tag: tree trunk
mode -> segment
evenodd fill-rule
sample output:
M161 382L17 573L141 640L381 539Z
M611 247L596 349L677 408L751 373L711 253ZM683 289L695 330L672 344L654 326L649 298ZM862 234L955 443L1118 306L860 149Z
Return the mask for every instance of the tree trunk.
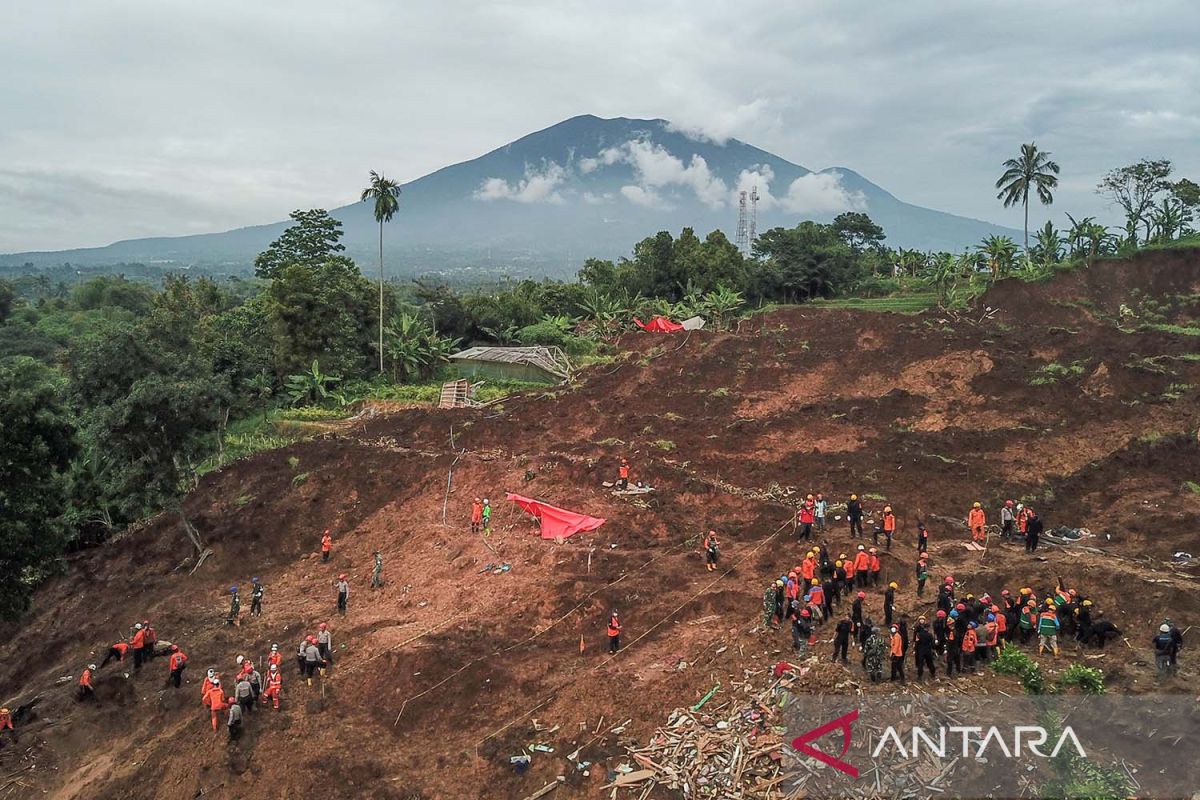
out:
M1029 245L1028 244L1028 196L1026 195L1024 203L1024 247L1026 255L1026 259L1028 260Z
M378 335L379 357L379 367L381 376L384 372L383 330L384 324L384 294L383 290L384 276L383 243L383 221L380 219L379 246L380 270L379 297L379 326Z
M204 547L198 532L187 517L183 509L182 502L176 509L185 533L192 544L195 548L198 556L203 553Z

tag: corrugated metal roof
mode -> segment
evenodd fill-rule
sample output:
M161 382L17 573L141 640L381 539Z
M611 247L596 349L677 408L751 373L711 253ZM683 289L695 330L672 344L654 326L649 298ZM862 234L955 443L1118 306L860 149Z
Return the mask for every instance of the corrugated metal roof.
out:
M569 370L569 363L560 348L539 346L513 347L481 346L471 348L449 356L451 361L479 361L497 363L528 364L542 369L554 375L565 377Z

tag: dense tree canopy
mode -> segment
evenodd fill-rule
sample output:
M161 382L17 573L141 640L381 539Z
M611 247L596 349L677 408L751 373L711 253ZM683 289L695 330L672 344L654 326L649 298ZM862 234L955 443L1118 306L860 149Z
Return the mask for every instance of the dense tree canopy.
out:
M255 259L255 273L259 278L271 279L284 267L294 265L314 267L333 261L344 266L353 266L353 261L340 255L345 249L340 240L343 234L341 221L332 218L324 209L294 210L289 216L296 224L288 227L283 234Z

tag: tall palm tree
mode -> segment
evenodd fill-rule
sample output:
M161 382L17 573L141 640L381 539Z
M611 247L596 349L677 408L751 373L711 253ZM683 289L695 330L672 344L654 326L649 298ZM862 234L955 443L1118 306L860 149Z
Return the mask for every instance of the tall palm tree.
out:
M1052 189L1057 188L1058 182L1059 165L1049 158L1050 153L1037 150L1035 142L1021 145L1021 152L1019 158L1009 159L1003 163L1005 171L995 184L995 188L1001 189L996 198L1002 200L1005 208L1020 203L1024 206L1024 246L1027 259L1029 248L1029 195L1031 188L1035 188L1038 198L1044 206L1053 203Z
M379 241L379 264L380 268L379 289L379 363L380 373L384 373L384 348L383 344L384 328L384 270L383 247L383 223L390 221L399 208L399 198L401 191L399 184L372 170L370 174L370 185L362 191L361 201L374 200L374 216L380 226Z

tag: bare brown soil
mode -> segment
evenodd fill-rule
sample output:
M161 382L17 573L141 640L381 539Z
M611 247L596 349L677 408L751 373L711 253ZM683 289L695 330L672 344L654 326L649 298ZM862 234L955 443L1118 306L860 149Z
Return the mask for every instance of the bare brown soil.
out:
M1141 330L1120 309L1146 294L1168 303L1167 322L1193 325L1200 307L1200 255L1179 251L1096 265L1040 286L1004 281L968 313L906 316L795 308L752 317L734 333L626 337L622 362L589 370L578 389L525 394L485 410L408 410L347 425L327 438L256 456L207 477L185 505L214 553L193 576L180 568L187 544L169 517L70 561L66 573L39 590L32 615L3 629L0 701L14 707L40 698L0 749L0 800L10 797L95 798L295 798L323 792L374 798L525 798L560 774L568 778L552 797L595 797L623 749L607 728L631 719L625 735L645 738L675 708L787 656L788 637L758 628L762 587L801 557L788 529L771 538L791 512L787 492L822 489L836 502L857 491L875 511L887 500L898 510L900 535L884 569L900 585L899 604L914 617L933 606L912 596L917 517L961 518L976 498L992 510L1009 497L1035 504L1049 525L1087 526L1100 553L1048 546L1033 559L1008 543L992 546L983 558L960 547L965 530L931 522L934 579L951 572L974 593L1031 585L1046 592L1059 575L1092 597L1130 639L1085 662L1105 669L1112 691L1139 692L1156 686L1147 640L1164 614L1186 627L1197 620L1196 580L1166 563L1176 549L1200 555L1200 498L1184 482L1198 480L1197 401L1200 337ZM238 746L211 731L197 691L206 665L231 673L237 653L261 658L273 641L285 652L284 711L252 717ZM96 706L73 703L74 677L144 616L192 656L183 690L164 689L164 658L125 679L129 664L100 671ZM548 542L502 497L507 489L609 519L603 529L560 543ZM305 687L295 676L295 644L321 620L331 621L338 660L324 686ZM247 586L253 574L267 585L265 614L234 629L222 625L230 583ZM862 683L860 669L821 664L806 678L813 693L897 690ZM641 498L615 498L603 487L623 454L657 491ZM494 535L486 542L466 530L470 500L478 493L494 502ZM613 659L604 653L604 622L612 606L625 617L625 648ZM722 571L705 572L698 537L710 526L722 534ZM511 772L507 758L534 741L552 745L522 777ZM990 674L935 685L945 691L983 691L1010 681ZM331 580L344 570L353 585L349 614L336 617ZM1029 382L1050 361L1081 371L1044 386ZM386 559L383 590L367 589L374 549ZM1185 692L1198 673L1186 650L1181 675L1165 689ZM333 529L334 558L323 565L316 552L323 528ZM837 551L850 549L843 522L834 522L826 543ZM1080 657L1071 646L1043 664L1052 674ZM588 777L562 757L577 748L593 766ZM503 562L511 572L483 575L484 565Z

